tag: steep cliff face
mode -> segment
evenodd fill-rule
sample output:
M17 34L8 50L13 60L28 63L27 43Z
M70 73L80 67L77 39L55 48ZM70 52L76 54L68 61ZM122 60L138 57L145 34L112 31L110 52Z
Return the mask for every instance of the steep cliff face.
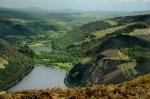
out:
M93 59L89 62L85 64L81 64L81 63L75 65L70 71L66 79L68 86L84 86L96 84L114 84L119 83L123 81L129 80L137 76L148 73L150 72L150 69L148 64L150 63L150 42L131 36L125 35L118 35L109 38L103 41L96 49L92 49Z

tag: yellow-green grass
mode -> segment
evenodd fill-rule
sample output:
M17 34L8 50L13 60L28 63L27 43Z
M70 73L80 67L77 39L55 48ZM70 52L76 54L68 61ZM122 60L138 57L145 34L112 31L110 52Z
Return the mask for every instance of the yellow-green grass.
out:
M117 25L118 23L116 21L112 20L105 20L105 22L111 25Z
M51 44L47 44L46 45L47 41L37 41L39 42L34 42L29 45L29 47L33 48L46 46L51 47Z
M55 66L53 67L57 67L63 69L70 69L73 65L70 63L53 63L51 64Z
M8 64L8 61L6 59L0 58L0 70L2 67L2 69L6 67L4 66Z
M129 34L133 36L144 35L150 35L150 28L146 28L144 29L136 29L132 32Z
M129 57L121 52L122 51L116 50L104 50L106 51L102 52L102 56L103 55L106 57L103 59L109 59L122 61L126 61L130 60L130 57Z
M80 63L84 64L89 63L89 61L93 58L91 57L84 57L86 58L82 58L80 61Z
M95 36L97 39L100 38L102 38L108 34L112 34L111 33L116 31L120 29L123 29L127 26L118 26L120 27L109 28L104 30L92 32L91 35Z
M102 38L107 35L113 33L118 30L121 30L126 28L130 25L133 25L137 23L130 23L132 24L128 24L121 26L110 28L99 31L95 31L91 33L91 35L96 37L98 40L98 38ZM147 29L135 29L135 31L130 33L130 35L135 35L133 36L142 35L150 35L150 28L145 28Z
M80 45L84 43L90 42L92 40L90 38L86 38L83 40L78 42L74 42L74 45Z
M132 33L131 31L130 35L133 36L143 39L150 41L150 28L146 28L144 29L135 29Z
M133 77L131 76L135 76L137 73L137 72L134 68L136 67L137 63L134 61L130 62L128 62L120 65L118 66L121 70L124 75L129 79Z

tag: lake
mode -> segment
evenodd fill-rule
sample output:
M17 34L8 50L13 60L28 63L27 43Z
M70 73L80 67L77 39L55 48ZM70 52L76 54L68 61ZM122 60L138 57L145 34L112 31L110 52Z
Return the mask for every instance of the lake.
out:
M20 91L25 90L40 89L47 89L56 87L60 87L65 88L64 80L66 73L64 70L48 67L44 67L41 66L37 67L36 67L27 75L17 84L9 89L8 91Z
M52 48L50 47L37 47L35 48L31 48L36 52L51 52L52 50Z

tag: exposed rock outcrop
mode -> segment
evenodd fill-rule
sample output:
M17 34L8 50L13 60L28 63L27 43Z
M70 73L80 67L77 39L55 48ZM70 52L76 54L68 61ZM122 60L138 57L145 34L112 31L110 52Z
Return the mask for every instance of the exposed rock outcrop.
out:
M85 64L78 63L71 69L66 79L68 87L69 86L88 86L96 84L115 84L120 83L124 81L129 80L133 78L142 74L149 73L150 71L150 69L147 63L149 62L150 58L148 55L150 48L150 42L134 37L126 35L119 35L117 36L111 37L106 40L105 40L95 49L94 50L93 59L89 62ZM142 60L146 60L147 58L147 62L143 62L147 64L144 64L140 65ZM141 67L144 67L142 70L138 69L136 69ZM133 50L134 48L134 52L130 52ZM145 67L148 70L144 70Z

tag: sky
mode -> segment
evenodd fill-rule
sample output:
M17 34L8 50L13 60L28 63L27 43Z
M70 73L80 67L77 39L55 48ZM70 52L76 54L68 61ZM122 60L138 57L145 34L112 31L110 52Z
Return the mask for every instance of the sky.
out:
M150 0L0 0L0 7L16 8L33 7L38 7L51 10L54 9L72 9L86 11L137 11L146 10L150 10Z

